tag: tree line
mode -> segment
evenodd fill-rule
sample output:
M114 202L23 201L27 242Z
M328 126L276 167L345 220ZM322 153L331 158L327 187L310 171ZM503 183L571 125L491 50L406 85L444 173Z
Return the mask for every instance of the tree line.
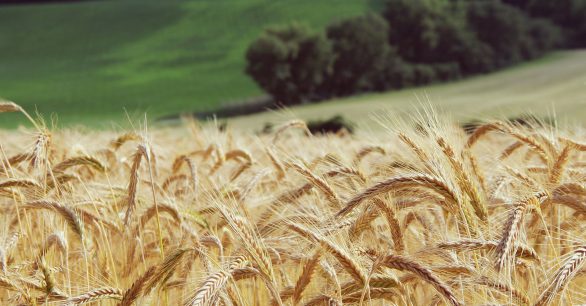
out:
M563 47L586 47L586 0L434 0L389 0L382 11L337 21L328 25L323 31L315 31L306 25L295 23L267 28L249 47L246 53L246 71L278 104L289 105L315 101L367 92L382 91L458 79L467 76L489 72L541 56L552 49Z

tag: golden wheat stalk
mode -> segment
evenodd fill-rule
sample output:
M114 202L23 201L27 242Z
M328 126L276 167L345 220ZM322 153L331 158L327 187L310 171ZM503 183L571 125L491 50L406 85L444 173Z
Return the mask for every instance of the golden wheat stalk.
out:
M325 250L333 256L347 272L349 274L358 282L362 284L366 282L367 277L361 266L357 262L350 253L331 242L323 238L319 235L301 226L294 224L289 224L290 228L304 237L319 242Z
M336 306L341 305L341 303L336 299L328 295L324 294L320 294L320 295L314 297L304 304L304 306L315 306L319 305Z
M401 291L405 285L400 281L393 275L384 275L374 274L369 279L368 287L371 289L376 288L386 288L384 289L399 288ZM343 296L363 289L363 285L353 280L341 285L341 293Z
M111 287L106 287L104 288L100 288L94 289L90 291L80 295L68 298L64 303L64 305L79 305L87 303L96 302L108 299L118 300L122 299L122 293L120 289Z
M99 160L91 156L81 156L77 157L70 158L61 162L52 168L53 172L63 172L67 169L74 166L88 166L99 172L105 172L106 168Z
M344 216L351 212L354 208L367 199L375 197L382 194L409 188L425 188L444 197L449 202L453 204L458 202L456 194L442 181L434 177L426 175L418 175L414 176L403 176L391 178L373 185L350 199L340 211L335 215L339 218Z
M146 285L154 275L158 267L159 266L152 266L144 272L136 281L134 281L130 288L125 291L120 302L119 306L129 306L133 304L143 293Z
M380 261L380 265L403 271L408 271L415 274L424 281L430 284L451 304L455 306L463 305L458 300L450 288L441 281L438 277L434 275L432 271L422 265L403 256L397 255L387 255Z
M45 294L50 295L55 289L55 280L54 276L52 272L47 265L47 264L44 257L41 257L39 261L37 262L40 270L42 274L44 283L45 283L44 288Z
M464 167L462 162L457 159L452 147L446 142L444 138L439 137L436 141L452 167L454 172L456 175L458 184L463 191L467 194L471 201L470 202L478 218L483 221L487 221L487 210L481 197Z
M559 184L562 177L565 166L568 163L570 154L573 149L571 145L566 145L559 154L557 158L550 171L549 182L550 184L555 185Z
M164 259L162 263L158 265L153 274L149 279L145 281L144 288L144 294L148 294L151 290L157 286L161 286L165 284L175 271L180 264L184 256L189 252L195 250L192 248L178 248L169 253Z
M529 205L538 205L544 200L547 195L544 193L538 193L515 204L506 222L503 230L502 237L496 249L497 269L500 270L504 267L507 261L510 251L514 244L513 241L517 236L526 211Z
M563 205L573 209L574 210L578 213L584 215L586 214L586 203L582 200L574 198L576 197L569 196L565 195L567 196L556 196L552 198L551 203L555 203Z
M221 270L214 273L207 277L200 286L198 290L194 293L192 297L185 301L182 305L189 306L197 306L210 305L216 295L222 290L234 271L237 271L239 279L242 277L241 272L242 265L246 262L246 258L239 256L229 264L227 271Z
M523 146L523 142L519 141L515 141L501 152L499 158L501 161L504 160L510 156L516 151Z
M305 289L309 284L317 267L318 267L319 261L322 255L320 251L316 251L312 257L307 261L303 268L302 272L293 288L292 297L293 303L296 304L300 301L302 294Z
M493 122L481 126L476 129L472 135L470 135L466 144L466 148L471 148L477 141L485 135L492 131L499 131L503 133L511 135L519 141L526 144L531 148L535 150L540 158L545 164L549 164L549 159L548 152L541 143L533 137L529 136L523 134L511 127L501 122Z
M330 185L323 179L319 177L314 174L309 170L300 164L298 163L292 163L291 167L310 181L316 187L321 191L322 191L331 204L335 207L340 207L341 201L336 193Z
M45 239L45 242L42 248L40 253L39 258L45 256L46 254L53 245L55 245L62 254L63 256L67 256L67 252L69 247L67 241L63 232L58 232L50 235Z
M182 164L186 164L188 166L190 177L191 175L191 182L194 193L197 194L198 192L198 179L196 167L194 163L190 158L185 155L182 155L175 160L172 167L173 173L177 173L179 171Z
M25 205L21 206L24 209L45 209L54 211L64 218L66 222L70 227L79 237L83 241L84 232L82 223L79 217L76 212L72 209L68 207L55 202L43 200L39 200L26 203Z
M141 144L137 148L133 156L132 161L132 167L130 171L130 179L128 184L128 188L127 208L126 213L124 218L124 222L125 226L129 224L130 220L135 209L138 183L139 170L142 158L149 159L149 152L145 146Z
M115 151L117 150L128 141L141 141L142 137L137 134L133 132L129 132L122 135L117 138L110 143L110 147Z
M304 122L300 120L292 120L288 122L277 128L276 132L275 132L271 142L275 144L281 135L282 133L291 128L297 128L302 129L305 133L307 136L311 135L311 133L308 128L305 122Z
M13 102L9 101L0 101L0 113L19 112L20 112L26 116L27 118L33 125L37 130L41 130L40 126L37 123L21 106Z
M581 246L574 250L572 254L556 272L552 281L543 288L542 293L534 304L536 306L549 305L557 293L565 288L572 280L584 265L586 262L586 246Z
M384 148L380 146L368 146L363 148L355 155L354 160L354 165L359 165L363 158L372 153L378 153L382 155L383 155L387 154Z
M377 207L381 211L385 217L390 230L396 252L400 254L404 251L405 247L403 239L403 232L400 225L399 221L396 216L395 212L391 206L386 202L378 198L374 198L373 202Z
M31 153L30 165L34 168L40 167L44 165L48 162L48 154L50 150L51 143L51 139L52 139L51 135L48 130L43 129L38 132L34 145L33 150Z
M271 147L267 147L266 150L267 155L268 155L271 162L271 163L276 170L277 175L277 179L278 181L282 180L285 176L285 168L281 161L278 159L274 151Z
M395 300L399 293L398 291L392 288L370 288L367 293L368 301L371 301L380 299L392 301ZM360 303L363 299L363 292L359 291L347 295L342 298L342 303Z
M245 247L245 251L249 254L251 258L257 265L262 275L266 277L269 282L275 283L275 275L273 269L272 262L268 253L267 248L257 232L250 224L247 220L239 216L235 215L224 207L218 205L218 208L234 233L238 236Z
M483 193L486 194L488 193L488 189L487 184L484 173L483 173L477 160L473 153L469 150L464 150L463 155L467 157L470 163L473 175L475 176L478 181L478 182Z
M158 203L157 207L154 205L147 209L141 217L137 225L135 232L137 234L139 227L141 228L145 226L147 222L151 219L158 213L165 213L169 215L177 224L180 224L182 219L178 210L174 207L170 205L162 203Z
M34 180L25 178L20 178L22 179L8 179L1 182L0 183L0 189L11 188L9 187L30 188L42 188L41 185Z
M350 238L356 238L364 231L370 227L372 221L374 221L379 215L377 209L371 206L366 206L356 219L351 225L349 229L349 234Z
M4 101L5 102L0 102L0 113L16 112L20 112L21 111L21 107L15 103L14 102L10 102Z
M475 283L481 285L489 287L494 289L500 292L506 296L510 296L517 300L514 302L521 302L522 305L528 305L530 302L529 298L523 293L508 285L491 279L485 276L481 276L474 280Z
M485 250L492 251L496 250L499 246L500 242L479 240L471 239L462 239L462 240L443 242L436 245L436 248L446 250L452 250L458 252L470 251L479 250ZM515 256L521 258L534 260L539 262L540 260L539 256L536 251L528 246L519 243L515 243L513 247L516 251Z

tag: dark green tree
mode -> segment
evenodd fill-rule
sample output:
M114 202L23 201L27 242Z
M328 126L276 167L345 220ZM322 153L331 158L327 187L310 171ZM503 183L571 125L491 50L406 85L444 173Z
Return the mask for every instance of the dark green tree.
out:
M435 74L428 70L438 68L442 70L437 73L440 79L444 79L450 75L456 77L462 74L482 73L492 69L492 48L478 39L474 32L469 31L466 16L467 3L463 1L448 2L419 0L389 0L383 14L390 26L389 40L392 46L396 46L399 54L407 61L416 65L414 67L416 74L421 75L419 83L430 79ZM430 68L423 68L422 64L435 66Z
M348 19L327 26L326 34L332 45L335 58L332 72L325 84L324 90L334 95L346 95L359 92L387 89L390 84L386 84L382 76L390 63L389 58L396 56L388 42L388 26L385 19L374 13Z
M563 28L564 45L570 47L586 47L586 0L558 0L554 1L550 0L503 0L503 2L519 8L533 17L548 19L557 25Z
M440 37L435 48L429 51L428 63L434 64L442 70L438 75L446 75L447 70L454 71L449 75L458 76L459 74L457 70L462 74L470 74L483 73L493 69L493 65L492 58L494 54L492 48L485 43L479 40L475 33L469 30L465 17L459 6L442 16L435 31L437 36ZM445 76L439 78L445 81ZM445 67L452 67L448 69Z
M389 0L384 10L383 15L389 24L389 41L391 45L396 46L399 54L402 58L409 62L432 62L434 56L433 52L437 47L440 42L440 37L437 32L438 23L441 23L440 16L437 7L424 0Z
M524 56L528 59L534 58L540 56L549 51L562 45L563 43L563 36L560 28L556 26L549 20L540 18L531 18L526 25L526 35L524 47Z
M468 6L467 20L471 30L475 32L478 39L491 47L494 52L495 67L503 67L520 61L528 57L526 53L526 46L531 44L528 32L527 25L530 21L528 17L520 10L508 5L504 4L499 1L471 1Z
M306 26L298 24L292 24L286 26L267 29L261 36L250 45L246 53L247 64L246 71L257 83L260 87L273 96L276 102L289 105L310 101L320 98L320 89L325 78L330 72L333 60L331 45L324 35L314 33Z

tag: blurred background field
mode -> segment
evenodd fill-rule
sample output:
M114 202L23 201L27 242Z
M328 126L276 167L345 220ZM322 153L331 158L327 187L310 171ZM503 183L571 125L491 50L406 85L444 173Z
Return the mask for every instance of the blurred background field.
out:
M220 105L262 94L262 90L244 73L245 60L244 53L250 42L268 25L296 21L306 23L317 28L322 27L332 20L362 14L378 3L370 0L347 1L325 0L267 1L262 0L242 1L201 1L117 0L113 1L90 1L0 6L0 97L12 100L30 110L36 108L43 114L58 113L60 124L82 123L96 126L105 121L125 121L124 108L132 115L140 116L145 110L152 118L188 110L195 111L210 110ZM1 121L0 126L13 126L16 121L12 117Z
M445 114L462 123L478 119L507 118L526 115L534 115L542 119L557 117L561 124L575 124L583 121L586 116L586 51L580 50L555 52L535 61L519 65L505 70L454 82L406 89L385 93L374 93L295 107L281 112L268 112L235 118L230 121L230 125L243 129L257 129L264 122L279 122L296 117L308 120L323 120L339 114L345 114L348 119L362 127L369 129L377 129L381 127L377 119L384 121L433 105L436 111Z
M240 128L257 130L267 123L298 117L305 119L325 119L339 114L360 125L373 126L372 114L395 113L431 104L461 120L496 116L509 117L524 113L550 117L554 112L564 120L579 121L586 115L586 51L579 49L585 45L586 22L580 21L581 12L586 13L586 0L564 0L555 5L543 0L502 0L484 1L462 0L358 0L354 1L322 0L273 1L261 0L233 1L187 0L163 1L154 0L31 1L0 0L0 98L16 102L31 112L37 111L58 126L84 125L95 128L122 126L147 116L151 124L164 117L163 124L176 124L180 114L209 114L233 105L244 105L269 99L272 90L247 73L247 50L273 26L306 25L313 32L331 39L329 29L347 21L354 22L342 35L359 39L363 29L367 30L381 20L389 33L390 52L380 56L400 60L396 74L413 74L412 79L382 86L358 86L340 94L339 88L319 88L305 100L287 104L285 111L273 106L271 111L229 119L230 124ZM23 122L17 114L3 115L0 128L15 127ZM494 61L490 66L465 70L466 61ZM285 42L290 51L301 47L294 42ZM357 41L348 54L358 51L362 48ZM328 71L330 79L339 76L340 71ZM446 69L448 76L441 76L434 69ZM279 78L278 71L260 77ZM285 86L294 86L293 81L281 80ZM337 49L330 57L338 58L341 52ZM473 31L470 25L482 18L484 23L477 22ZM266 104L255 107L263 111ZM518 31L518 36L508 34Z

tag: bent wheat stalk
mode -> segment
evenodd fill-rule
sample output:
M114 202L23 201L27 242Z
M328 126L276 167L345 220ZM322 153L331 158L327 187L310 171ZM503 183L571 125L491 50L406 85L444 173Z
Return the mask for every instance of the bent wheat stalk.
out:
M458 300L450 288L445 284L436 276L434 275L432 271L418 263L400 255L387 255L380 261L380 265L403 271L408 271L415 274L424 281L430 284L451 304L455 306L463 305Z
M572 254L558 270L555 274L553 279L543 290L543 292L534 304L536 306L549 305L557 293L565 288L582 268L586 262L586 244L577 248Z
M445 183L438 179L427 175L418 175L414 176L402 176L389 179L378 183L351 198L339 212L335 216L339 218L345 216L348 214L356 207L365 200L392 191L397 191L408 188L425 188L444 197L449 202L453 204L458 202L455 194Z

